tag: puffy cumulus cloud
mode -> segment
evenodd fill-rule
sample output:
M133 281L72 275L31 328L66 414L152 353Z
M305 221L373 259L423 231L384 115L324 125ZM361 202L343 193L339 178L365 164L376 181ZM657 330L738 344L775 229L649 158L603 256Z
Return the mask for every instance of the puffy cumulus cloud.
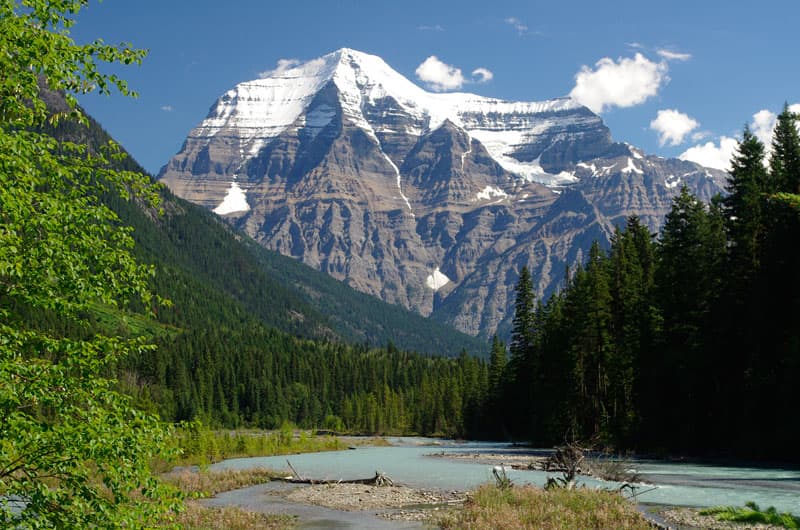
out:
M659 137L659 143L662 147L667 144L674 146L682 144L687 135L697 128L701 125L697 121L686 114L674 109L658 110L657 117L650 124L650 128L658 133Z
M462 87L465 81L462 71L458 68L443 62L435 56L430 56L418 66L415 72L417 78L429 85L434 91L442 91L458 89Z
M271 70L267 70L259 73L259 77L264 78L276 75L279 75L288 70L302 63L299 59L291 58L287 58L285 59L280 59L278 60L275 68Z
M661 87L669 80L667 75L668 67L666 62L653 62L639 52L632 58L620 58L616 61L608 57L600 59L593 68L584 65L575 76L576 83L569 95L574 99L599 114L611 107L629 107L643 103L648 98L656 95Z
M754 135L755 135L768 149L772 142L773 131L775 127L778 115L766 109L762 109L754 114L753 115L750 127Z
M691 59L692 55L688 53L683 53L675 52L665 49L659 49L655 51L659 56L666 60L687 61Z
M726 171L730 170L730 162L735 152L739 142L734 138L722 136L716 144L712 141L692 147L688 149L678 156L680 159L694 162L707 167L714 168Z
M730 161L734 155L738 144L737 140L723 135L717 144L710 142L692 147L681 154L678 158L695 162L708 167L726 170L730 170ZM767 109L763 109L753 114L749 127L752 132L766 147L767 155L771 152L771 146L775 127L777 120L777 114ZM800 103L789 105L789 112L800 113ZM800 133L800 122L797 126Z
M519 35L523 35L528 32L529 29L527 25L518 18L516 17L507 17L505 20L506 24L510 25L517 31Z
M481 67L476 69L472 71L472 76L476 83L484 83L488 82L492 80L494 76L493 72L485 68Z
M777 123L777 114L765 109L763 109L753 114L750 128L754 135L765 145L767 152L770 152L773 138L774 130ZM800 103L789 105L788 110L793 113L800 113ZM798 130L800 133L800 123L797 123Z

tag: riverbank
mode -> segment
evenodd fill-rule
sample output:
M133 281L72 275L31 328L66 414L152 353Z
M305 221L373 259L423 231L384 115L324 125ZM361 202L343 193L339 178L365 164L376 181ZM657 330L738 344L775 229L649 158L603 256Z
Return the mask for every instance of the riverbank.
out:
M487 485L470 492L436 490L403 486L377 486L361 484L337 483L307 485L270 481L286 473L263 470L209 472L182 470L171 475L169 482L191 496L214 497L204 501L187 503L187 511L178 518L185 528L270 529L300 527L415 529L426 527L455 528L481 528L490 521L498 528L515 528L514 521L533 521L531 528L547 528L552 523L556 527L581 523L594 514L601 514L607 524L631 528L642 528L643 521L634 515L634 505L613 492L590 489L545 491L531 486L502 489ZM660 508L646 511L658 516L655 520L681 530L707 529L718 530L780 530L780 527L763 524L721 522L692 508Z
M720 521L710 515L700 515L700 509L690 508L668 508L657 512L668 524L673 525L678 528L687 529L722 530L786 530L786 527L760 523L753 523L729 521Z
M542 468L549 457L549 455L531 453L527 454L503 452L444 452L432 453L426 456L438 458L445 458L455 460L463 461L490 466L504 466L519 470L538 470Z
M368 486L356 484L325 484L299 488L287 493L286 498L293 502L315 505L343 511L372 511L379 517L390 520L405 521L415 521L432 523L442 515L463 504L467 497L465 492L454 491L446 492L435 490L418 489L405 486Z

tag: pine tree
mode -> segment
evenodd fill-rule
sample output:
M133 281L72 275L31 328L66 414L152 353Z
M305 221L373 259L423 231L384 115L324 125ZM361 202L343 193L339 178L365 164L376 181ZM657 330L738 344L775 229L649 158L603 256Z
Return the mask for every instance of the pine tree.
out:
M764 146L746 126L732 163L727 188L728 195L724 201L728 238L731 243L730 260L732 268L732 275L738 284L737 289L748 289L758 271L765 228L763 208L764 195L769 189L768 177L764 164Z
M635 393L638 381L642 355L651 354L654 336L652 303L653 291L653 264L654 256L652 238L647 228L640 223L638 217L632 217L627 220L624 231L617 229L614 235L610 252L611 282L611 304L614 348L609 360L611 423L613 438L618 441L631 438L638 418L638 397Z
M495 333L493 337L491 353L490 352L489 375L489 401L497 405L498 400L502 393L502 387L504 380L506 365L506 348L504 344Z
M525 356L528 349L533 344L533 319L535 304L535 298L533 292L533 286L531 276L527 266L523 266L521 270L518 282L516 287L515 314L512 323L512 330L510 350L512 363L519 364Z
M752 348L748 360L748 385L754 397L748 410L753 421L766 420L769 452L789 456L800 438L800 427L785 424L782 412L774 406L774 402L786 402L796 398L796 383L800 374L800 334L797 330L797 323L800 318L800 285L796 278L800 265L800 252L796 249L800 235L800 216L787 197L796 197L800 187L800 138L797 129L797 117L785 106L778 118L773 137L769 179L774 185L764 203L765 224L760 274L754 283L755 303L758 328L753 341L757 348ZM759 442L750 439L750 445Z
M797 114L792 113L785 103L783 111L779 114L773 134L772 153L770 160L770 180L773 184L771 192L796 194L800 193L800 136L797 129Z
M704 418L707 413L698 403L707 403L708 393L713 386L709 380L713 371L726 368L709 365L709 350L715 346L709 339L709 327L719 294L716 279L720 273L719 262L724 249L714 246L720 244L720 235L713 230L718 223L714 223L704 204L683 187L666 219L658 247L657 290L662 312L662 343L658 370L661 384L650 389L654 393L647 401L657 404L650 417L663 424L653 426L653 430L666 431L675 436L673 443L678 447L693 447L710 440L706 437L697 438L698 433L705 432L712 427ZM674 397L666 404L663 397L667 393Z

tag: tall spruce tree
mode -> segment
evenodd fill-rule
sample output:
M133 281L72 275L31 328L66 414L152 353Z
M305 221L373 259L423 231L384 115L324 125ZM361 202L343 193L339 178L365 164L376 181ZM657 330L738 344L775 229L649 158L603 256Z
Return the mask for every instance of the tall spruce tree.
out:
M798 135L797 125L798 115L790 111L788 104L785 104L782 112L778 115L775 128L773 133L772 152L770 159L770 180L772 184L772 192L796 194L800 193L800 135Z
M618 442L632 439L639 415L639 400L636 394L641 363L640 356L651 351L654 336L652 308L653 270L654 251L651 235L635 216L628 219L624 230L617 229L613 237L610 252L612 328L614 347L609 359L611 435Z
M755 398L749 411L753 421L766 420L768 441L764 450L787 457L800 440L800 428L793 422L787 426L782 412L773 404L789 402L796 397L795 385L800 375L800 334L797 330L797 323L800 318L800 284L796 279L800 264L800 252L796 249L800 236L800 216L787 197L796 197L800 187L800 136L797 129L797 117L786 105L778 118L774 132L769 166L770 194L763 200L765 223L761 270L755 284L757 315L760 319L754 342L760 347L752 349L748 359L748 384ZM747 443L752 446L758 441L750 439Z
M494 403L497 403L500 396L505 375L506 366L507 362L506 357L506 348L504 344L495 333L493 338L489 366L489 400Z
M533 342L533 320L535 305L535 300L531 275L527 266L523 266L520 272L519 279L516 287L515 312L512 324L512 331L510 349L512 363L519 363L525 356L528 349Z
M737 283L736 289L750 289L759 267L765 228L764 223L764 196L769 190L768 176L764 164L764 146L750 130L748 126L744 128L742 139L731 163L731 170L726 190L728 194L724 201L728 238L730 242L730 258L732 276ZM739 298L745 298L745 294L739 291Z
M507 387L508 391L504 399L504 410L507 415L506 424L514 436L528 437L531 429L530 421L532 412L531 394L533 379L531 358L535 337L534 317L535 307L535 299L531 275L527 266L523 266L520 272L519 280L516 287L515 314L512 323L512 331L510 349L510 358L508 362L509 383Z
M572 313L573 323L571 346L571 352L575 365L576 400L575 405L576 423L578 427L577 436L587 439L598 436L607 438L609 421L608 393L609 389L608 362L613 346L611 330L611 302L610 283L607 258L596 240L591 247L585 268L576 270L569 296L569 309Z

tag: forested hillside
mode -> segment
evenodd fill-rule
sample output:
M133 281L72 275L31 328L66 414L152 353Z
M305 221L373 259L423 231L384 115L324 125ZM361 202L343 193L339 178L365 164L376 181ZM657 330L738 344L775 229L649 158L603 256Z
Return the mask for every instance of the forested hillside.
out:
M140 406L159 412L166 421L201 419L208 425L277 427L287 420L304 427L326 427L337 430L462 435L477 430L486 377L485 364L463 352L483 354L486 344L418 315L357 292L331 278L286 257L268 251L227 227L213 213L177 198L162 189L159 210L109 194L105 200L119 216L122 224L133 227L134 253L142 262L155 265L152 290L170 303L153 306L156 319L97 306L85 324L52 320L43 313L26 317L66 333L87 335L106 329L130 335L145 334L158 348L129 357L120 367L123 390L135 396ZM50 131L55 136L99 148L111 139L91 118L88 128L66 120ZM116 162L127 170L142 171L128 156ZM62 104L57 94L45 92L50 107L58 109Z
M124 224L134 228L135 251L142 261L157 266L156 291L172 301L175 313L198 312L193 318L224 322L220 312L248 313L261 322L288 332L306 337L334 338L377 346L391 342L400 348L429 354L454 356L464 349L479 356L488 352L488 344L441 324L359 292L294 260L264 249L245 236L232 230L212 213L174 196L165 188L161 190L163 215L134 203L109 196L108 200ZM90 116L88 128L64 119L50 132L58 138L88 145L96 149L112 139ZM43 90L42 95L51 109L65 110L65 104L58 94ZM127 156L117 162L123 169L145 173L131 157ZM163 322L176 323L183 317L167 312L158 317ZM219 296L230 298L227 302L218 301Z
M395 326L395 311L293 261L265 251L219 222L212 214L164 194L164 215L118 199L112 206L133 227L141 260L156 264L155 291L174 302L157 308L157 324L134 316L106 315L105 322L151 336L158 348L132 357L121 367L126 390L168 420L201 419L213 425L275 427L288 420L303 426L367 432L413 432L532 440L536 445L550 445L569 439L588 440L619 449L794 459L793 449L800 440L797 426L783 417L781 404L797 404L793 387L800 376L797 323L800 312L800 294L792 278L800 263L794 247L800 233L796 204L800 178L800 146L791 112L782 113L767 167L764 146L746 129L725 195L706 205L684 189L674 201L661 234L654 235L634 216L615 232L609 250L595 244L585 264L570 272L564 289L546 301L534 299L531 275L524 269L519 282L512 340L508 350L496 339L488 365L464 354L455 359L432 358L398 349L403 336L419 340L410 330L387 336L379 333L412 326ZM359 319L368 314L378 318L365 319L366 334L359 334ZM377 337L389 344L384 348L370 347ZM397 309L413 323L416 316Z
M546 301L534 302L527 271L518 284L513 336L503 384L492 391L503 417L499 427L544 445L567 439L594 440L616 448L796 460L800 427L793 414L799 403L796 384L800 379L800 289L796 278L800 265L800 211L796 203L800 189L800 144L796 127L798 117L785 109L779 117L770 154L747 128L732 164L726 195L706 206L684 188L673 204L661 234L655 239L636 218L630 218L624 228L618 228L607 251L595 244L585 265L570 273L566 288ZM496 373L503 365L502 351L493 353L491 373Z

